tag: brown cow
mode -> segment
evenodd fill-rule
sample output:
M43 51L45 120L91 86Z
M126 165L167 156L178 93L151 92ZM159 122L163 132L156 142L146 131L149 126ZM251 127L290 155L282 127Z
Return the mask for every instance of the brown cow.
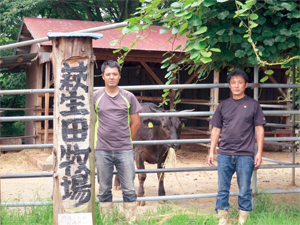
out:
M138 141L143 140L162 140L179 139L182 125L182 123L180 119L176 117L155 117L149 118L141 117L141 125L138 131L134 140ZM134 147L136 166L139 169L145 169L144 161L145 161L151 164L157 164L157 168L162 168L167 156L169 148L180 149L180 144L167 144L163 145L138 145ZM140 113L163 112L165 111L156 105L152 103L143 103ZM146 179L146 174L138 174L139 182L138 197L144 197L144 183ZM161 196L165 196L165 191L163 182L164 180L164 173L158 173L159 184L158 195ZM120 184L117 175L113 186L119 186ZM145 205L144 201L138 205Z

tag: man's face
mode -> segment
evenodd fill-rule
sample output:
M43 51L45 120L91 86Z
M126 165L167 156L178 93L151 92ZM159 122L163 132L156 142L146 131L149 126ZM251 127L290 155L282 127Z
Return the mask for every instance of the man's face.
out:
M235 76L233 76L230 80L229 87L231 91L234 98L237 97L239 98L244 96L245 89L248 87L248 83L246 82L245 81L243 77L239 75Z
M110 87L114 87L118 86L119 81L121 77L119 72L118 69L119 68L113 67L115 68L110 68L108 65L105 69L102 77L105 83L105 86Z

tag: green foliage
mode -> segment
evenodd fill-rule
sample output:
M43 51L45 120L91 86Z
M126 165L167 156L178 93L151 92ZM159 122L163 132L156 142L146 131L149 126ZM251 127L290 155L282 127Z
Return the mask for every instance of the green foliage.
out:
M139 0L142 4L136 13L136 17L128 19L131 25L135 24L138 29L142 32L150 25L154 23L165 27L160 30L160 34L169 32L173 35L168 41L178 38L182 42L179 48L174 48L162 63L162 68L169 68L166 77L168 79L167 84L176 77L177 72L184 70L188 70L189 75L197 71L197 73L208 72L212 70L219 70L228 65L236 67L252 66L256 64L261 64L261 66L272 65L283 65L295 59L298 66L300 63L300 34L299 32L300 4L295 3L288 0L248 0L244 1L212 0L180 0L174 1L168 6L169 0ZM174 51L179 49L185 51L185 58L173 65L172 61Z
M289 58L299 55L299 48L300 42L298 14L300 8L299 4L293 3L289 1L264 1L248 0L244 3L240 2L214 0L206 1L200 0L196 1L188 0L175 1L169 7L165 7L166 1L157 0L153 1L149 1L141 0L142 6L138 9L137 16L127 20L132 24L151 24L155 21L159 21L159 24L165 27L160 33L171 31L172 39L185 37L187 38L182 49L187 56L183 62L179 62L178 67L174 72L184 68L187 63L192 63L195 70L200 66L207 66L207 68L220 70L221 67L229 64L237 67L241 67L245 65L252 66L259 62L253 58L257 52L261 59L270 62L280 59ZM219 52L211 51L212 47L222 50ZM135 26L141 30L145 29L141 26ZM255 48L250 48L252 44ZM291 52L292 48L296 50ZM272 48L264 48L269 46Z
M0 84L1 90L24 89L25 89L26 72L24 72L13 74L7 72L5 73L0 73ZM3 95L0 99L0 108L25 108L25 95ZM2 123L2 127L0 131L0 135L3 136L24 135L25 123L21 121L16 122L8 122ZM24 116L26 112L22 111L10 111L6 110L5 112L0 112L0 116Z

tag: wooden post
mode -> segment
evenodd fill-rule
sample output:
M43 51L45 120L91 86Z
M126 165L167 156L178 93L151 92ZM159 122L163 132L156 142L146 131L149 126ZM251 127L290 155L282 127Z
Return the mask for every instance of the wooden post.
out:
M42 121L38 121L36 122L35 123L35 130L34 134L38 135L38 136L35 140L35 144L42 144L42 133L39 132L42 131ZM38 64L37 69L38 67L36 74L36 88L42 88L42 84L43 70L43 66L42 64ZM42 108L42 97L40 97L37 95L36 94L37 98L37 102L36 106L38 109L38 107ZM41 116L42 114L42 112L41 111L37 111L37 116Z
M93 145L95 117L93 102L93 76L94 74L93 65L95 58L93 54L92 41L92 37L80 37L73 35L73 37L54 37L53 41L52 60L54 79L54 87L54 143L53 154L54 158L53 185L53 208L54 224L58 224L58 218L59 214L79 213L92 213L93 224L96 224L95 219L95 167L94 144Z
M211 88L210 93L210 103L218 103L219 99L219 88ZM214 71L213 83L215 84L219 84L219 71ZM210 111L215 111L217 109L218 105L211 105L210 107Z
M50 82L50 62L47 62L45 66L46 66L45 73L45 87L47 90L50 86L49 84ZM46 120L44 122L44 144L48 144L48 140L49 136L48 134L49 128L49 122L50 121ZM48 116L49 114L49 93L46 93L45 96L45 116ZM44 152L49 152L53 150L46 148L45 147Z
M176 106L174 104L176 92L174 90L170 90L169 96L170 98L170 110L176 109ZM171 84L173 85L176 84L176 80L172 80Z
M210 93L210 103L218 103L219 101L219 88L211 88ZM215 70L214 72L213 81L214 84L219 84L219 71ZM210 111L216 111L216 110L218 106L219 105L211 105L210 107ZM209 129L211 132L212 127L209 123ZM212 118L212 117L213 116L209 117ZM209 148L208 151L209 153ZM216 154L216 149L215 152Z
M287 116L283 118L284 122L284 123L289 125L290 123L290 116ZM286 89L285 91L286 97L287 100L290 99L291 99L291 94L288 90L290 89ZM291 78L290 76L286 76L287 78L287 79L286 83L289 84L291 83ZM292 103L287 101L287 103L285 104L290 107L292 106ZM292 110L290 109L292 108L288 109L286 110Z

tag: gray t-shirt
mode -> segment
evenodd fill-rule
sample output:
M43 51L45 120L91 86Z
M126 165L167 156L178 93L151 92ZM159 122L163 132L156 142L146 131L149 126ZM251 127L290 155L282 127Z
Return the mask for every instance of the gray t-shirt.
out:
M213 127L221 128L221 141L219 147L218 154L233 155L254 156L255 130L255 126L267 124L265 118L259 103L252 98L246 96L241 99L237 100L230 98L225 100L220 103L210 123Z
M94 101L97 118L95 129L96 134L95 137L95 150L103 150L107 151L122 150L127 150L132 149L132 143L130 131L130 116L140 111L141 107L135 96L130 92L119 88L119 93L115 97L111 97L106 93L104 88L94 92Z

